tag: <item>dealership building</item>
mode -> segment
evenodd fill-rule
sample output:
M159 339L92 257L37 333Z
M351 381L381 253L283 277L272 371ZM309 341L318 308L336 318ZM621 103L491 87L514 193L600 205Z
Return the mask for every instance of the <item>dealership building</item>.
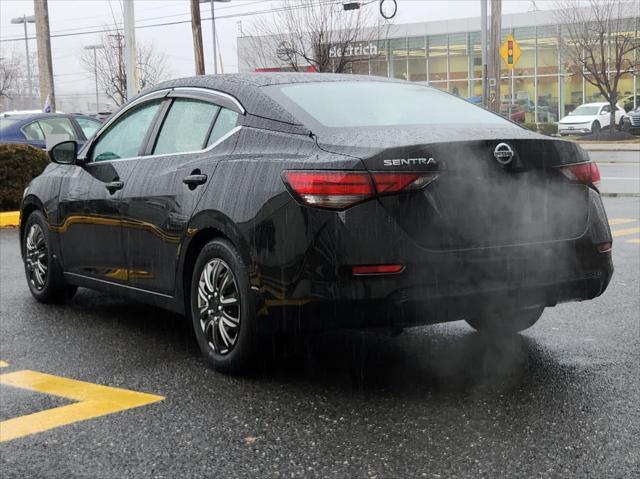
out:
M350 58L349 72L397 78L428 84L464 98L477 99L481 94L482 70L480 32L480 18L474 18L403 24L364 30L360 41L351 45L344 54ZM560 39L567 36L558 22L556 12L539 10L518 14L502 15L502 40L512 34L521 49L521 55L514 69L509 71L503 62L501 76L501 103L525 109L528 122L534 122L536 110L539 122L555 122L578 105L589 101L605 101L597 88L586 81L560 47ZM239 72L260 71L288 71L292 70L278 57L283 43L282 38L241 36L237 38ZM618 86L619 97L637 106L640 86L637 67L633 72L625 73ZM632 12L624 20L625 32L611 32L633 36L639 45L640 12ZM328 45L330 58L341 55L340 45ZM632 54L637 66L639 53L637 48ZM261 52L257 56L256 47L259 43Z

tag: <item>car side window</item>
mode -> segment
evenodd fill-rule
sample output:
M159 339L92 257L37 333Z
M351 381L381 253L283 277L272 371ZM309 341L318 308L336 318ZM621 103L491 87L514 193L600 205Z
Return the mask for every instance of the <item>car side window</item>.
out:
M610 113L611 111L610 106L608 105L606 106L604 106L601 111L603 113Z
M207 146L210 146L221 138L234 128L237 125L239 114L233 111L225 108L221 108L207 143Z
M70 119L65 117L57 117L55 118L47 118L38 120L39 125L44 133L45 139L51 135L59 135L62 137L66 137L67 140L78 140L76 132Z
M102 124L98 121L85 118L75 118L82 131L84 135L87 139L92 137L95 132L99 129Z
M149 129L161 103L160 99L143 104L127 113L112 125L101 135L93 146L90 155L91 161L97 162L109 160L130 158L138 156Z
M202 150L207 139L207 135L220 107L211 103L193 99L181 98L175 98L165 118L154 147L153 154L167 154Z
M38 122L36 121L23 127L22 130L27 140L32 141L44 141L45 137L43 132Z

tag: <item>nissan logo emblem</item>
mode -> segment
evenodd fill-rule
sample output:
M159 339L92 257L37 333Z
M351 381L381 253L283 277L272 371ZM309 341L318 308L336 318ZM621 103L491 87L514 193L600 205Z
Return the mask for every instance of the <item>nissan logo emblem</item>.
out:
M494 157L499 164L505 165L509 164L512 160L514 156L514 152L510 145L503 143L499 143L496 147L494 151Z

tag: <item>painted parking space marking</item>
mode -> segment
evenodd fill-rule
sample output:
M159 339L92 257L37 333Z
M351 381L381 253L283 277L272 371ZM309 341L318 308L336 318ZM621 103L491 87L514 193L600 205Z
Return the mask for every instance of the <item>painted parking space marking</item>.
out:
M631 223L639 221L637 220L639 219L631 218L613 218L609 220L609 224L613 226L614 225L619 225Z
M636 238L632 239L626 241L629 243L636 244L640 244L640 238Z
M636 234L640 232L640 227L631 227L633 228L628 228L617 230L613 230L612 232L612 236L614 237L618 237Z
M82 421L154 403L163 400L162 396L95 384L29 370L21 370L15 372L0 374L0 384L65 398L77 401L75 403L5 420L0 423L0 442L7 441Z
M0 368L8 367L10 365L4 361L0 360Z

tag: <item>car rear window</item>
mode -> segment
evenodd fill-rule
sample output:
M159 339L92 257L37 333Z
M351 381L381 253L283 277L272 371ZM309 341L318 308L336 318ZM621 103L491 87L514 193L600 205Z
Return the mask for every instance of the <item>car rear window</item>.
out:
M416 84L369 81L355 81L353 82L319 82L277 85L269 87L277 100L281 103L304 123L316 122L326 127L361 127L467 123L498 124L510 123L498 116L459 98L426 86Z

